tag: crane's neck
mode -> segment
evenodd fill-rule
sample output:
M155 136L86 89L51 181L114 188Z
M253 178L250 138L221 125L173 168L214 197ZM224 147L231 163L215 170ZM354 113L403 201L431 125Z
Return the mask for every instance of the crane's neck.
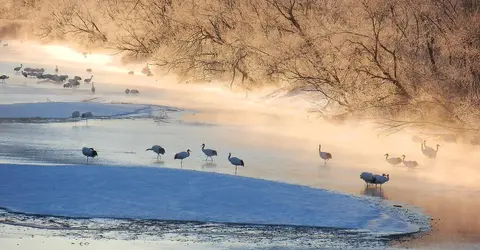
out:
M438 153L439 145L437 145L436 149L436 153L437 151Z
M205 146L206 145L202 144L202 150L204 150Z
M319 145L319 152L321 152L321 145Z
M405 156L404 154L402 157L402 162L404 162Z
M153 148L150 148L146 149L146 151L151 151L152 149Z

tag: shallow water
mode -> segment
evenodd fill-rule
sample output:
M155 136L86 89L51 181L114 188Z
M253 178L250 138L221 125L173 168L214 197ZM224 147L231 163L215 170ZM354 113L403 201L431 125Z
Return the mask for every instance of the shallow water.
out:
M326 165L319 160L315 140L324 141L318 136L294 137L289 130L296 130L294 126L276 126L275 122L285 122L288 118L283 118L276 113L263 111L256 106L249 108L218 104L224 100L237 101L231 96L215 93L208 94L211 99L197 97L198 88L173 89L142 86L140 96L125 96L122 91L127 87L143 78L124 77L123 81L113 83L108 80L109 73L99 72L94 74L98 83L96 95L89 93L87 85L75 90L65 90L49 83L37 83L29 78L25 87L23 77L13 75L8 86L0 86L0 103L46 101L79 101L98 98L94 101L114 100L118 102L145 103L174 106L186 110L177 112L168 112L169 119L150 119L141 118L90 120L86 126L85 122L24 123L0 122L0 162L20 162L64 164L80 164L86 162L80 151L83 146L95 147L99 152L99 157L94 159L94 163L100 165L113 165L179 168L181 162L172 160L174 153L191 148L192 156L184 161L183 168L233 174L233 169L226 158L229 152L245 160L246 167L238 170L240 175L281 181L343 191L349 193L376 196L397 202L411 204L420 207L433 218L434 229L431 233L418 239L401 244L427 247L444 242L480 242L480 221L476 215L479 202L470 198L480 191L477 187L445 184L430 178L428 171L435 167L446 175L461 178L462 173L440 169L438 164L428 164L417 169L393 168L385 164L380 156L378 161L371 161L373 155L381 156L385 152L369 152L368 148L355 149L355 145L349 145L348 134L342 139L346 145L330 145L329 151L334 152L334 159ZM391 173L392 180L381 189L367 188L358 177L363 170L372 168ZM206 163L200 148L202 143L220 152L213 163ZM156 161L156 155L144 150L154 144L165 146L167 152L163 161ZM0 71L5 72L16 63L0 63ZM448 163L454 165L455 159L446 159ZM70 68L75 73L82 74L81 70Z
M182 167L188 169L233 174L234 169L227 160L228 151L244 159L247 166L238 170L239 175L287 182L343 191L355 194L366 194L422 207L437 220L441 216L441 220L432 222L443 224L442 231L437 231L435 235L462 237L461 239L476 240L476 225L479 221L467 219L464 215L474 211L472 200L461 196L462 190L446 189L438 186L432 187L417 183L409 187L402 186L402 176L381 189L375 188L366 188L358 178L358 170L344 166L333 161L326 165L316 160L299 159L291 156L295 154L295 149L275 144L266 147L260 143L251 143L251 137L260 142L279 140L280 135L257 132L237 126L216 125L184 122L180 110L167 119L159 121L149 119L120 119L90 120L87 125L83 122L38 123L34 124L28 123L0 124L0 145L2 149L0 156L2 162L19 162L65 164L85 164L85 158L80 152L82 146L93 146L99 151L99 157L94 159L94 164L99 165L147 166L156 167L180 168L180 162L173 159L174 153L188 149L193 151L191 157L185 160ZM200 147L203 142L209 147L215 148L219 153L214 162L206 162ZM163 145L167 151L162 160L157 161L154 153L144 150L154 144ZM365 240L362 235L351 236L347 239L357 242L350 247L364 244L372 239ZM459 216L452 220L444 215L455 213ZM383 245L387 242L380 238L376 244ZM340 247L344 236L338 236ZM328 244L315 246L328 246L333 243L328 240ZM428 241L429 234L422 241ZM341 181L336 176L344 176ZM447 200L456 203L443 203ZM464 230L455 232L456 228ZM277 239L283 238L280 233Z
M7 162L69 164L82 164L86 161L81 153L78 145L95 146L99 153L99 157L94 159L94 164L99 165L147 166L156 167L180 168L180 162L173 159L173 153L190 148L193 152L191 156L185 160L182 167L186 169L232 174L234 169L227 160L227 150L246 159L246 167L238 170L240 175L277 180L292 181L289 170L301 164L288 156L289 151L281 148L263 149L252 147L248 142L232 135L245 133L241 128L233 126L225 126L205 125L196 123L191 124L174 119L169 119L159 122L149 119L123 119L121 120L90 120L87 127L83 122L75 124L71 122L29 124L31 123L0 124L0 147L4 149L0 153L0 161ZM176 223L140 221L114 221L115 225L108 229L101 229L104 234L95 233L100 229L76 230L75 225L79 221L71 219L61 219L60 228L54 228L58 235L68 236L75 235L85 237L123 239L147 239L156 235L165 235L157 240L189 241L199 243L226 244L241 243L248 246L247 249L281 246L290 248L315 249L321 247L350 248L386 246L391 238L376 238L370 235L338 229L255 226L233 226L221 224L212 224L205 226L189 223ZM32 226L36 227L54 223L58 219L39 216L25 216L13 213L6 213L7 220L17 225ZM203 142L217 149L219 153L214 162L206 162L200 146ZM168 153L158 162L155 154L144 150L154 144L163 145ZM256 135L258 140L271 140L268 135ZM103 227L103 223L96 223L94 227Z

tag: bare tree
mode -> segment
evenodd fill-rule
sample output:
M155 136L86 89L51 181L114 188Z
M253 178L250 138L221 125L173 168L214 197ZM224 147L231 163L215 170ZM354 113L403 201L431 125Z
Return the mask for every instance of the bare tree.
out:
M243 1L217 0L176 1L168 0L54 0L26 0L23 5L42 14L32 18L40 27L42 37L71 40L114 49L129 59L147 61L186 79L208 80L217 79L225 80L232 88L237 85L247 89L289 81L289 90L316 93L320 107L316 110L328 116L353 116L372 119L382 119L385 126L395 129L414 126L474 129L480 118L480 35L476 24L480 21L480 4L471 0L364 0L360 1L310 0L247 0Z

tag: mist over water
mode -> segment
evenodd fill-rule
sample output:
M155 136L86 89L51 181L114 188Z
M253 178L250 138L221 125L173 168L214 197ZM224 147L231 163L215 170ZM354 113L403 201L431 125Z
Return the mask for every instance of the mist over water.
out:
M325 122L307 111L315 105L307 94L289 95L281 91L276 97L264 98L280 87L248 91L248 97L243 90L229 90L227 82L213 82L209 84L177 84L175 76L154 73L155 77L147 77L139 73L145 65L121 65L119 57L106 54L91 54L85 59L82 53L62 46L45 46L29 42L9 41L9 48L1 48L0 74L10 75L9 86L0 86L1 103L10 103L19 97L24 102L43 102L47 98L56 101L96 98L118 102L164 105L186 110L170 114L176 120L189 127L179 131L175 123L167 125L163 133L185 133L167 139L177 150L209 140L216 141L223 153L234 148L248 163L243 173L249 176L333 189L356 194L365 194L419 206L435 218L442 217L440 231L457 239L478 240L475 236L480 232L480 221L471 220L479 204L472 199L480 190L479 150L469 145L449 143L432 138L427 138L427 146L434 147L437 143L441 145L436 160L428 159L421 154L420 143L414 143L411 139L412 133L401 132L388 136L381 135L381 128L369 121L350 121L342 124ZM22 90L23 77L14 75L12 69L21 63L28 67L43 67L51 73L57 64L61 73L85 77L87 68L92 68L97 92L93 97L86 88L72 91L50 84L36 84L36 80L28 79L28 86L36 89L34 93L28 93ZM47 136L31 135L48 146L72 143L76 140L71 123L46 124L37 125L46 131L71 136L69 140L44 142ZM366 189L358 175L364 171L390 174L390 181L384 186L382 191ZM122 129L127 128L130 133L141 121L92 121L90 126L104 130L110 130L105 123L117 128L108 138L113 140L122 134ZM384 153L394 156L406 155L406 160L415 160L421 165L411 170L401 165L392 168L385 160ZM119 153L105 159L105 164L140 164L153 165L150 160L130 160L131 156ZM16 130L31 131L29 125L7 126L0 124L4 128L0 133L5 139ZM141 142L147 144L149 132L154 133L159 126L143 123L144 130L139 137ZM332 152L333 158L326 166L317 154L320 143L323 151ZM126 88L138 88L141 94L137 96L125 96L122 91ZM113 142L106 143L92 135L92 140L105 146L114 146ZM39 155L45 156L47 162L56 157L45 152ZM133 144L132 138L123 140L122 146ZM136 73L133 77L126 73L132 69ZM192 163L191 167L199 169L200 165ZM69 159L73 163L82 157ZM197 154L200 148L192 148ZM72 156L66 153L64 160ZM175 162L169 167L177 167ZM449 218L454 213L456 218Z
M216 82L209 84L177 84L173 75L160 75L152 77L146 77L139 72L145 65L121 66L117 57L106 54L93 54L84 58L81 52L62 46L45 46L34 43L26 43L10 42L8 49L3 49L2 56L5 63L0 69L2 73L12 72L11 69L21 63L29 67L43 67L51 72L57 64L62 74L86 76L85 69L92 68L98 93L95 97L108 97L129 87L141 89L141 95L134 97L119 97L119 101L126 101L134 103L148 103L185 108L196 112L182 115L185 121L194 122L241 126L243 130L270 135L276 140L256 140L255 136L247 137L241 136L253 144L264 147L292 149L292 158L313 163L318 161L318 144L322 144L324 150L332 153L334 159L330 165L338 164L361 171L390 172L393 176L400 175L423 180L418 185L433 183L455 187L467 187L474 190L478 189L479 171L475 166L479 155L478 150L469 145L449 143L427 138L427 145L434 147L437 143L441 145L436 161L423 157L419 145L411 140L411 133L401 132L388 136L381 135L382 128L368 121L357 121L335 124L316 119L316 115L307 111L316 105L311 102L312 98L300 93L295 96L289 96L276 88L269 88L248 92L247 98L244 91L232 91L226 87L228 83ZM414 170L403 167L390 168L382 156L386 153L395 156L407 155L406 159L419 161L420 166ZM280 92L276 97L264 98L275 91ZM130 76L125 73L133 69L138 75ZM10 80L20 81L20 76L13 76ZM2 102L8 102L6 95ZM462 181L450 181L453 179L461 179ZM150 93L149 89L158 90Z

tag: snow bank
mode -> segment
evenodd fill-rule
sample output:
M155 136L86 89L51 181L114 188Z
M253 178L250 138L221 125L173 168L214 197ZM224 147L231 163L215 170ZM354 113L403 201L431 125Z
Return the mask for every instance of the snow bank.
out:
M0 118L9 118L13 119L20 118L37 118L54 119L71 118L71 116L74 111L85 112L92 112L95 117L107 117L120 116L134 114L151 109L152 105L128 104L113 104L105 103L83 102L41 102L39 103L26 103L4 104L0 104Z
M354 229L383 234L398 234L416 232L421 228L408 219L405 211L398 212L375 199L356 197L308 187L243 177L194 171L162 168L127 167L71 166L47 166L0 164L0 206L15 211L28 213L74 217L93 217L175 220L259 224L294 225Z

